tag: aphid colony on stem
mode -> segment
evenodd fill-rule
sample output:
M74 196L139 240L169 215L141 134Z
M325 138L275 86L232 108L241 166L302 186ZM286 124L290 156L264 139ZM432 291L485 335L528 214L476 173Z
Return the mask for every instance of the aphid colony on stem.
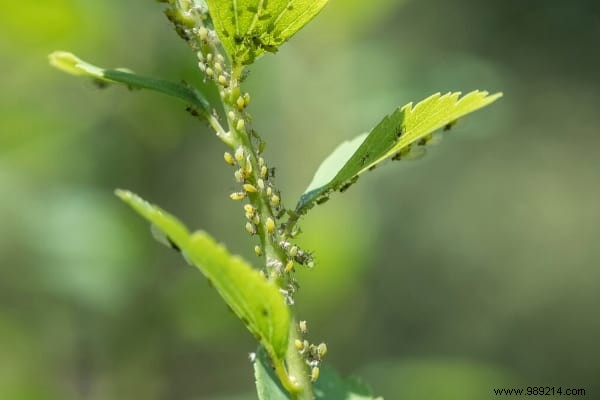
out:
M296 264L311 268L315 265L312 255L289 241L301 232L296 225L297 218L293 218L293 213L282 207L280 192L273 186L274 168L269 168L262 155L264 143L250 125L251 118L246 110L250 103L250 94L241 92L240 81L244 78L242 66L230 64L221 53L219 38L210 25L208 11L205 5L199 4L192 0L162 0L169 5L165 12L168 18L175 26L177 32L197 54L199 68L205 79L214 82L220 94L224 108L228 132L218 122L214 125L217 135L230 149L223 156L226 164L235 168L234 177L240 187L229 196L234 201L246 200L243 209L245 217L245 230L252 236L258 236L261 242L254 247L255 255L265 258L265 268L263 272L266 278L278 284L280 291L288 305L294 305L294 296L299 287L294 276ZM310 378L314 381L319 377L319 365L327 350L325 343L318 345L311 344L306 340L295 339L294 345L310 370ZM306 321L301 321L296 333L301 337L307 333ZM287 212L290 216L286 222L280 221ZM219 121L218 113L213 111L214 120ZM258 141L254 146L253 139Z

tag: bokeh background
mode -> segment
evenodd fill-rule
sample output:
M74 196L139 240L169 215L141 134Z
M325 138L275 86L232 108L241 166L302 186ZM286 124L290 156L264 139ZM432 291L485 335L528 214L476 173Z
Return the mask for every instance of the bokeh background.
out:
M286 204L293 205L323 158L340 142L369 129L394 108L438 91L484 89L506 93L502 101L466 119L422 160L396 163L372 172L346 193L313 210L304 220L301 242L316 253L317 269L302 273L297 312L309 321L311 339L329 343L331 364L345 373L360 375L389 400L493 398L493 387L538 386L586 389L587 398L600 398L600 261L600 161L598 157L600 117L600 3L595 0L420 0L333 0L323 13L275 56L267 55L254 66L247 82L256 127L268 142L267 157L275 166ZM180 102L148 92L130 92L118 87L103 90L47 67L46 54L57 49L69 50L94 63L109 67L126 66L144 74L201 82L193 56L173 32L156 1L44 0L35 2L3 2L0 23L0 398L13 400L128 399L253 399L253 377L247 357L255 343L197 271L152 239L147 225L111 194L116 187L131 189L182 218L191 227L204 229L258 265L244 229L239 205L226 199L235 186L229 169L222 161L223 147L204 125L188 116Z

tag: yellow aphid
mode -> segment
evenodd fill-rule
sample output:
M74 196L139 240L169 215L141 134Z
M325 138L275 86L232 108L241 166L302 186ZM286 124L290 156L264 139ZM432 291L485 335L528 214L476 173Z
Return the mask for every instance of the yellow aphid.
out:
M280 204L280 197L278 195L274 194L271 198L271 202L274 207L278 207Z
M266 190L266 194L267 196L271 196L272 194L272 189L273 188L269 187Z
M239 110L242 111L244 108L246 104L242 96L238 97L236 103Z
M276 225L275 224L274 220L270 217L268 217L265 223L265 226L268 233L271 234L275 232Z
M315 382L319 377L320 373L319 367L313 367L311 371L311 381Z
M243 97L244 102L245 106L248 106L250 102L250 97L249 93L245 93Z
M239 147L236 151L234 156L237 161L240 162L243 160L244 160L244 149L241 147Z
M252 193L256 193L258 191L254 185L250 184L244 184L243 187L246 192Z
M213 70L209 67L207 67L205 72L208 77L212 77L214 74Z
M264 190L265 188L265 184L263 179L259 178L257 181L258 188L261 190Z
M233 200L241 200L245 198L246 197L246 193L244 192L235 192L231 194L230 197Z
M304 320L300 320L298 324L299 331L304 334L306 334L308 331L307 322Z
M254 248L255 253L258 257L262 256L263 252L261 247L257 245Z
M254 214L255 210L254 206L253 206L250 204L245 204L244 206L244 210L249 214Z
M199 30L199 36L201 40L205 41L207 39L208 35L208 31L205 27L201 27Z
M230 165L234 165L235 163L235 161L233 157L229 152L225 152L224 155L224 159L226 163Z
M260 173L261 177L264 179L266 178L268 173L268 169L267 167L263 165L261 168Z
M294 343L295 346L298 351L302 351L304 347L302 341L298 339L296 339Z
M246 160L246 162L244 166L245 171L243 172L248 176L250 176L251 175L253 170L251 161L250 160L250 156L248 156Z
M323 358L327 353L327 345L324 343L320 343L318 346L317 351L320 358Z
M293 270L294 266L294 262L291 260L287 262L284 272L289 273Z
M245 128L245 123L244 119L239 119L237 123L236 128L239 131L243 131Z
M244 181L244 177L242 171L243 170L236 170L234 174L236 181L240 183Z
M225 76L223 75L219 75L218 80L219 84L222 84L220 85L225 86L227 84L227 80Z
M248 220L252 220L254 216L254 213L250 213L246 212L245 215L246 219Z
M256 229L254 225L250 222L247 222L245 226L245 228L249 234L254 235L256 233Z
M295 257L298 253L298 248L297 246L293 246L289 249L289 253L288 253L291 257Z

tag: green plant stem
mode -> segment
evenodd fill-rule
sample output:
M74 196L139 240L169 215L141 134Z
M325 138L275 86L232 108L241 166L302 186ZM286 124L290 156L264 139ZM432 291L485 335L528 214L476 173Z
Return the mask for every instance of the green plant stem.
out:
M273 264L285 265L287 258L279 242L282 238L277 229L272 233L268 232L265 223L268 218L278 221L268 196L261 189L257 193L248 193L249 202L259 213L261 220L256 228L265 256L267 278L284 289L288 279L281 276L281 271L277 271ZM293 400L313 400L312 386L307 367L304 360L295 347L294 343L297 338L296 324L293 319L290 328L290 337L286 354L285 365L272 354L270 356L274 364L275 370L282 384L290 394ZM245 129L238 129L238 122L240 118L246 121L250 118L237 106L235 98L229 98L225 97L222 101L228 120L229 133L234 149L241 147L249 157L243 162L250 162L252 169L250 176L246 178L246 182L258 187L258 182L260 178L259 156L258 151L253 145L249 135ZM240 78L243 68L233 66L229 89L234 93L240 93ZM230 118L231 114L235 118Z

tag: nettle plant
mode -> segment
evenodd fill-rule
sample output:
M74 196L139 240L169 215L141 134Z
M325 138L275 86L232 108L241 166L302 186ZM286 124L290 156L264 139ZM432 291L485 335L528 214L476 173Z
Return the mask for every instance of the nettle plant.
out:
M153 233L159 240L180 252L188 263L197 267L210 282L229 307L258 341L258 350L252 356L259 399L373 399L366 387L354 380L341 378L332 370L321 366L328 349L325 343L311 343L307 338L307 323L294 314L294 298L299 286L294 273L297 268L314 268L315 262L311 253L294 243L300 231L298 222L311 208L328 200L334 192L344 192L365 172L374 169L389 159L398 160L411 158L431 140L433 132L450 129L456 120L497 100L502 94L489 95L486 91L473 91L461 97L460 93L435 94L414 105L410 103L388 115L370 132L343 143L321 164L309 186L293 208L286 208L273 179L273 171L264 157L265 142L252 127L249 111L250 94L243 91L242 84L252 63L266 53L273 53L321 11L329 0L161 0L166 6L165 13L180 37L186 41L197 56L199 69L205 79L215 84L219 92L221 104L211 104L203 92L193 86L138 75L126 69L105 69L87 63L68 52L56 52L50 55L50 64L66 72L91 78L100 85L120 83L128 87L154 90L186 101L190 114L209 123L226 148L224 161L235 170L233 174L239 188L229 196L239 202L248 235L259 240L253 250L264 261L261 269L256 269L239 257L233 255L204 231L191 232L173 216L128 191L116 190L117 195L151 223Z

